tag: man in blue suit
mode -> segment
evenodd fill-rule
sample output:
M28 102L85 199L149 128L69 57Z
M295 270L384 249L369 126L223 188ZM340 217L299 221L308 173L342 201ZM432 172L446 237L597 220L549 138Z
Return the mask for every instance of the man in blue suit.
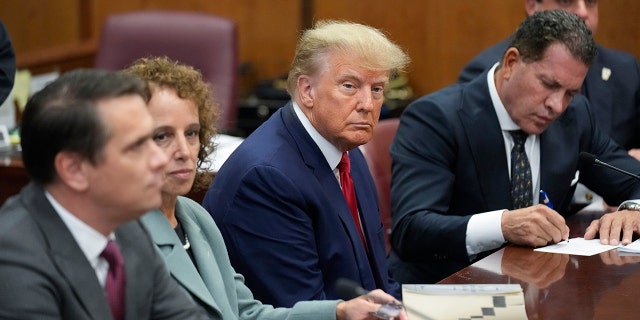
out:
M626 52L611 49L598 45L598 53L587 74L581 88L581 92L590 102L601 130L608 135L635 158L640 160L640 114L640 67L636 58L632 55ZM547 0L525 0L524 4L527 15L544 10L561 9L579 16L587 25L594 35L598 31L598 0L573 0L569 1ZM493 66L500 59L510 43L511 37L499 43L486 49L470 61L463 69L458 78L458 83L468 82ZM573 208L578 209L594 199L593 193L580 187L575 197L576 204Z
M569 237L569 231L564 219L578 180L600 194L609 203L618 204L627 199L640 198L640 181L605 168L578 164L580 152L588 152L609 163L635 173L640 173L640 163L598 129L596 118L584 96L577 94L597 51L597 47L586 25L577 16L560 10L538 12L527 18L519 27L501 62L469 83L454 85L416 100L404 112L391 149L392 165L391 201L394 221L391 239L393 250L388 261L393 275L400 283L421 283L436 282L494 251L506 243L535 247L558 242ZM592 223L583 236L588 239L598 236L603 244L631 243L633 232L639 232L640 214L634 211L624 210L606 215ZM542 189L552 201L546 207L538 196Z
M348 278L369 290L380 288L396 297L400 296L400 286L388 276L383 229L379 215L376 190L362 154L357 147L368 142L377 123L383 100L383 92L392 74L403 69L409 62L409 57L378 30L354 22L320 22L315 28L305 32L299 42L288 79L288 89L293 101L279 110L240 145L220 169L205 196L203 206L212 214L225 239L234 269L245 275L247 284L258 300L277 306L291 307L297 301L339 298L333 287L339 278ZM349 178L339 178L339 162L348 159L357 202L354 206L355 219L341 187Z

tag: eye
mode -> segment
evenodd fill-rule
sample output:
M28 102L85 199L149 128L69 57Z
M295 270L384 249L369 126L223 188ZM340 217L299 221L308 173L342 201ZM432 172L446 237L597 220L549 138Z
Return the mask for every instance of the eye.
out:
M354 85L350 83L343 83L342 86L346 89L347 89L351 90L356 89L355 85Z
M152 139L157 145L161 147L166 146L169 144L171 137L170 133L164 131L160 131L153 134Z
M186 136L188 140L193 141L199 142L199 130L188 130L185 132L185 136Z

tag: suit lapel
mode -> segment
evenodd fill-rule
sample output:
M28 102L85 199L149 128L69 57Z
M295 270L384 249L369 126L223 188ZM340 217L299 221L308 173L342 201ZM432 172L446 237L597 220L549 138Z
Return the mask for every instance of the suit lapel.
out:
M322 191L326 194L328 199L332 199L327 204L330 208L330 212L337 214L346 232L349 237L354 255L357 261L361 276L372 273L371 268L367 254L362 245L356 226L337 179L333 172L333 168L330 168L320 149L306 131L296 115L291 102L282 109L282 116L284 124L306 165L312 170L314 175L322 187ZM362 280L363 286L371 282L364 278ZM355 188L357 193L358 187Z
M217 305L211 295L198 271L185 250L175 232L160 210L156 210L146 214L140 220L150 234L153 241L161 253L172 276L189 292L201 300L215 310L219 310ZM189 219L185 219L181 215L180 219L192 245L193 250L206 248L201 242L205 241L200 234L199 228ZM194 256L199 256L198 252L194 252ZM215 270L207 270L207 272L215 272Z
M485 211L494 208L512 208L512 201L510 195L510 180L505 152L504 140L498 119L493 106L486 81L486 72L470 83L463 92L463 108L459 110L459 115L470 150L470 161L475 164L479 182L481 188L479 198L485 201ZM461 157L465 157L466 150L460 148Z
M574 142L580 140L576 136L575 128L570 125L574 120L575 116L571 106L561 117L553 122L540 136L540 188L546 192L554 204L554 209L562 213L571 200L574 188L570 188L571 182L574 178L577 167L574 161L576 157L567 157L566 154L579 154L579 146ZM574 170L566 170L571 167Z
M91 319L110 319L110 311L103 288L99 284L95 271L76 242L69 230L44 195L43 190L32 182L24 191L23 204L34 217L35 221L39 226L49 246L49 253L53 262L60 273L69 284L79 302L87 312Z

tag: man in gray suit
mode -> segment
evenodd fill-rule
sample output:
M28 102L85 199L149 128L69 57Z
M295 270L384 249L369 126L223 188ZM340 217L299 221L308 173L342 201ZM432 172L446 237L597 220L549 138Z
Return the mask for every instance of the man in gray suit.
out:
M162 174L167 158L152 140L153 122L146 106L150 93L144 82L132 76L98 70L79 70L63 75L29 100L23 115L21 134L24 164L33 181L18 195L8 200L0 210L0 319L205 319L204 311L195 305L169 275L144 229L135 219L161 204L160 189L163 183ZM103 254L106 247L119 249L119 265Z

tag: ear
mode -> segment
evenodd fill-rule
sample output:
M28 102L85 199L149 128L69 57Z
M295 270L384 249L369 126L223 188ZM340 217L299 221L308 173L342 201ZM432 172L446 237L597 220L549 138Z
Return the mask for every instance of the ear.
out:
M524 1L525 11L528 17L529 16L533 15L536 11L537 4L537 0L526 0Z
M505 53L503 59L501 68L504 69L502 73L505 78L509 78L517 64L521 61L521 57L519 52L517 48L511 47Z
M314 88L312 84L312 78L306 75L300 75L297 80L297 89L299 101L303 105L299 107L303 107L311 108L313 107L315 94Z
M87 177L86 167L87 159L74 152L66 152L64 151L57 154L54 161L55 169L60 180L66 185L72 189L78 191L83 191L87 189L89 185Z

